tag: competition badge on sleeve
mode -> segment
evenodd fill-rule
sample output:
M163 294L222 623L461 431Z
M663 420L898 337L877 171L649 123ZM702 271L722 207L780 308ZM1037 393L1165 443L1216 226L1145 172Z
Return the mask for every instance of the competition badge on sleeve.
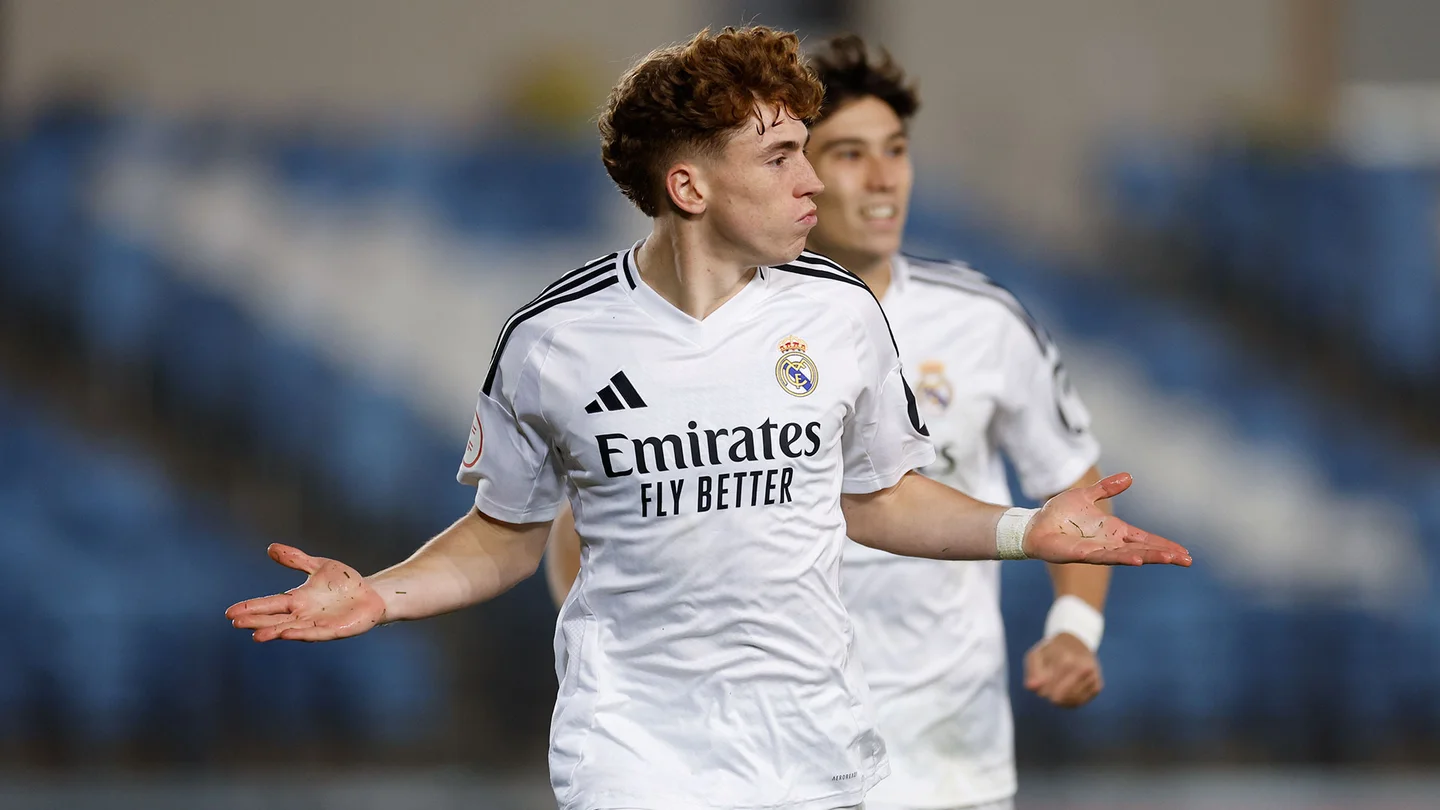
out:
M478 408L472 422L464 456L462 460L462 466L466 469L473 468L480 458L483 445L483 430L481 426Z
M788 393L797 397L804 397L812 394L818 385L818 368L805 352L808 348L806 343L798 337L788 336L780 342L778 349L782 353L776 365L776 378L782 388Z

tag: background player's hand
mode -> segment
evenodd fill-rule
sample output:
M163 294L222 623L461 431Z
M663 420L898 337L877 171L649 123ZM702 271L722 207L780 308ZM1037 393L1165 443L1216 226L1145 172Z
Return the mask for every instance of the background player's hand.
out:
M1185 548L1169 540L1142 530L1106 513L1096 506L1097 502L1119 494L1129 488L1133 480L1127 472L1107 477L1091 486L1068 490L1050 499L1030 523L1023 541L1023 548L1028 557L1054 563L1084 563L1110 565L1170 564L1189 566L1192 559Z
M1026 654L1024 663L1025 673L1024 684L1026 688L1061 708L1077 708L1095 698L1104 687L1098 657L1077 637L1068 633L1060 633L1035 645Z
M244 601L231 606L225 613L235 627L254 630L253 638L260 643L278 638L305 641L326 641L365 633L385 619L385 605L379 594L352 568L337 561L308 555L298 549L283 544L271 544L267 550L270 557L284 566L305 572L309 576L302 585L284 593Z

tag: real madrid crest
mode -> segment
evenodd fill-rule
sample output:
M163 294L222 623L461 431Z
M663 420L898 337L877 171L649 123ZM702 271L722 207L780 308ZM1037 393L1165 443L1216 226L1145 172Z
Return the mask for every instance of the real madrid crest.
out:
M807 344L798 337L788 336L781 341L778 347L781 355L776 365L776 378L783 390L796 397L808 396L817 388L819 379L818 368L807 354Z
M945 374L945 366L941 361L930 360L919 364L919 377L916 384L921 405L935 412L945 411L954 399L954 389Z

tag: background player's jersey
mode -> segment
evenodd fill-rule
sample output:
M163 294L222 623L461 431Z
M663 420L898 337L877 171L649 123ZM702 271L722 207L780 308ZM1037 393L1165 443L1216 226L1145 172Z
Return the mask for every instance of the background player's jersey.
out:
M852 630L839 595L839 565L846 541L839 494L880 490L934 458L880 307L858 278L809 253L784 268L761 268L747 286L702 322L668 304L639 278L631 250L589 264L553 285L506 323L481 395L459 478L477 486L477 508L511 523L550 520L568 495L583 542L581 573L561 610L556 640L559 687L551 738L551 778L562 808L831 808L859 803L865 790L887 772L884 744L874 728L864 678L851 652Z
M842 592L856 627L858 651L868 678L881 731L890 752L892 776L870 793L871 801L918 808L953 807L992 801L1015 793L1012 721L1007 689L1003 627L999 607L999 563L930 561L898 557L853 543L846 550ZM892 263L893 279L882 303L895 330L906 372L931 433L938 459L924 472L981 500L1012 504L1001 456L1009 456L1027 496L1042 498L1065 489L1096 463L1100 449L1088 429L1088 414L1070 387L1053 341L1009 293L966 265L897 256Z

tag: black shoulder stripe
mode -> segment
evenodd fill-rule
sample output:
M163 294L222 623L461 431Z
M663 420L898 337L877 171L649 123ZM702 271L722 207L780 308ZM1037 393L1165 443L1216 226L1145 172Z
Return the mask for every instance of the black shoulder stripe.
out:
M612 262L591 270L547 291L526 306L531 306L544 300L584 285L598 277L613 271L617 265Z
M902 372L901 379L907 401L907 414L910 421L915 430L922 435L928 437L930 436L928 429L921 418L919 413L917 400Z
M965 262L960 260L927 257L902 251L902 256L912 264L918 263L948 270L963 271L983 275Z
M819 254L808 251L803 251L796 261L806 261L811 263L818 264L831 268L843 274L853 277L857 277L852 271L848 270L837 263Z
M530 308L584 284L615 269L615 264L611 263L595 269L586 266L568 273L548 287L538 296L517 310L506 322L502 329L502 334L510 329L511 323L525 315ZM492 356L492 364L497 360L499 344Z
M580 274L584 273L610 261L616 259L619 254L616 252L594 260L578 268L563 275L561 277L544 288L536 300L570 279Z
M856 276L844 270L839 274L826 270L799 266L794 264L780 265L778 269L803 275L843 282L857 286L865 290L880 311L885 322L897 356L899 355L899 347L893 335L893 331L888 321L888 316L870 288Z
M579 290L549 297L512 317L505 326L497 343L482 391L486 396L490 395L504 349L515 329L525 321L556 306L583 298L619 282L618 275L611 275L596 283Z
M974 276L946 275L934 270L911 267L910 278L915 281L946 287L992 299L1008 308L1029 330L1043 353L1048 352L1055 344L1048 334L1011 291L977 271L966 269Z
M851 284L869 290L868 286L857 277L843 271L839 273L829 270L802 266L793 263L778 266L777 269L817 278L833 280Z
M636 284L632 270L634 250L626 253L622 262L625 278L630 289L636 289Z
M911 262L911 278L918 281L948 287L995 300L1008 308L1027 328L1035 339L1043 357L1051 360L1056 403L1056 411L1059 421L1070 433L1078 435L1086 431L1086 426L1072 421L1064 405L1065 396L1073 396L1073 390L1057 346L1049 334L1030 313L1012 292L983 273L963 263L905 255Z
M912 271L917 271L937 280L950 280L967 281L991 286L1009 293L1006 289L987 275L962 261L921 257L906 253L901 253L909 264Z

